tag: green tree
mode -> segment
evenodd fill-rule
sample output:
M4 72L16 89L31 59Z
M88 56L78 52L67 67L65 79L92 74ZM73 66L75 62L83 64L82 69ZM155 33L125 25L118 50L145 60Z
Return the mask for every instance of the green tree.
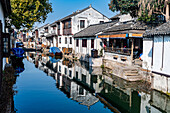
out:
M168 1L170 0L111 0L110 4L109 5L109 9L113 11L120 11L121 14L125 14L129 13L132 17L139 17L139 20L147 23L152 23L158 20L156 19L161 15L165 16L165 17L168 22L169 18L169 5L168 7L169 2Z
M50 2L48 1L50 0L11 0L11 4L12 12L10 16L9 15L9 19L11 19L11 23L10 24L15 26L18 29L22 28L20 27L31 29L33 26L35 22L44 22L47 18L47 14L51 13L52 11L52 7Z
M132 17L136 17L138 13L137 13L139 8L138 5L138 0L111 0L110 4L109 5L109 9L113 11L113 12L118 11L120 11L121 14L125 14L129 13Z

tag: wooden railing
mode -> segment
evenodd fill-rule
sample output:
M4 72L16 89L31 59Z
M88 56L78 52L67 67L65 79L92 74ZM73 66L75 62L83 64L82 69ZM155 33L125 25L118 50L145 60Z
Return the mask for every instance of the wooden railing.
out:
M116 54L129 55L130 57L131 53L131 48L114 48L110 47L106 47L104 48L105 52L118 53Z
M71 28L67 29L63 29L63 35L71 35L72 34L71 29Z

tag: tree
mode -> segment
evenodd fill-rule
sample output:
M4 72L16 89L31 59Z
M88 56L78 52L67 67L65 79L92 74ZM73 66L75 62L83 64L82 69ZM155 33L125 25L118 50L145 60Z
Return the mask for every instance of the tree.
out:
M169 19L169 2L170 0L111 0L110 4L109 5L110 10L115 11L120 11L120 13L125 14L129 13L132 17L138 17L140 21L146 22L147 23L152 23L156 21L157 21L158 18L163 15L166 19L167 22Z
M21 27L31 29L33 26L35 22L44 22L47 18L47 14L51 13L52 11L52 7L50 2L49 4L49 0L11 0L11 4L12 12L10 16L9 15L9 19L11 19L11 20L10 24L15 26L18 29L23 28Z
M129 13L132 17L135 17L139 14L137 12L139 7L138 6L138 0L111 0L110 4L109 5L109 9L113 11L113 12L118 11L120 11L121 14L125 14Z

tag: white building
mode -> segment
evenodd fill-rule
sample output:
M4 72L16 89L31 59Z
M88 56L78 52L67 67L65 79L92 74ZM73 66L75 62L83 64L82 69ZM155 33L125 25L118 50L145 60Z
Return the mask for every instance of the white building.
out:
M69 52L71 52L74 46L73 40L72 37L74 34L82 30L90 25L95 24L106 22L110 21L109 20L108 18L95 9L90 5L90 6L82 10L77 10L79 11L74 12L70 15L63 18L57 21L56 20L57 25L57 29L58 43L58 47L66 53Z
M143 64L143 68L146 69L150 70L153 74L152 83L153 81L153 88L158 90L161 91L166 92L164 93L170 92L170 53L169 55L170 49L170 21L150 31L148 31L145 33L146 37L143 42L143 58L142 58L144 63Z
M103 50L102 51L103 47L102 39L97 38L97 34L100 33L107 28L108 28L112 26L118 22L116 21L114 22L106 22L106 23L90 25L90 26L79 32L74 35L73 34L74 40L74 42L75 44L73 48L74 48L76 56L79 57L77 58L84 61L88 61L89 60L88 58L92 56L93 58L94 56L91 51L94 49L98 51L98 54L96 55L104 55L102 54Z

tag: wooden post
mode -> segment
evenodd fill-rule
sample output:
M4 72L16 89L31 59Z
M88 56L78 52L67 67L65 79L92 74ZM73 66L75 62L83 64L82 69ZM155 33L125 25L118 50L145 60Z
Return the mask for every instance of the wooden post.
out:
M132 41L131 50L131 61L133 61L133 56L134 44L134 39L132 37Z

